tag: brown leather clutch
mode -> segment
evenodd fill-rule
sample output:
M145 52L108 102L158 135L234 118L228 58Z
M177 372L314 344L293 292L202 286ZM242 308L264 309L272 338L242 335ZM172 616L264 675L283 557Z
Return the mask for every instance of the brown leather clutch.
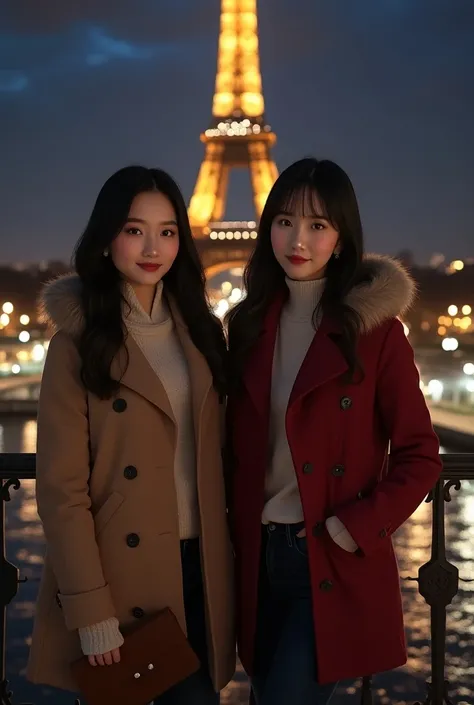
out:
M199 660L190 646L173 613L166 608L125 636L124 643L120 650L121 661L108 666L91 666L85 656L72 664L71 669L78 686L88 705L104 705L109 702L115 705L147 705L166 691L198 670L200 666Z

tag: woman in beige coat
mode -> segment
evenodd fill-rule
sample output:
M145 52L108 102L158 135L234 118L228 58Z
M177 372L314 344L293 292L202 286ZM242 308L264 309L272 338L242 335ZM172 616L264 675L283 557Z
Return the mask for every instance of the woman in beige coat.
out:
M38 416L37 481L38 510L44 526L47 548L28 671L30 680L75 691L69 665L84 653L93 666L105 668L119 659L124 631L165 607L171 608L201 661L201 670L157 699L157 704L206 705L218 702L218 693L232 677L235 665L232 554L227 526L224 484L221 461L221 434L225 388L225 342L220 324L211 313L205 295L203 271L193 241L183 197L174 181L163 171L130 166L114 174L102 188L88 224L75 252L75 274L52 281L43 292L42 306L55 332L50 344L43 377Z

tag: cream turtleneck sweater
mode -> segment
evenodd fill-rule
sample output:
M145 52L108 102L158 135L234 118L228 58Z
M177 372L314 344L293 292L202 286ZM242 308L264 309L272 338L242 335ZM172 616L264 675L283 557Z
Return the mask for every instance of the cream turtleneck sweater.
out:
M177 433L174 463L174 470L180 538L185 539L197 537L200 532L197 486L194 429L190 381L186 359L175 330L174 322L163 295L163 283L159 282L149 316L139 302L132 287L127 284L123 287L126 301L123 310L124 319L128 332L139 346L148 362L161 381L168 396L177 427ZM115 617L79 630L82 650L85 655L102 654L120 647L124 641L119 629L119 623Z
M130 285L125 286L124 292L127 303L124 308L124 320L129 333L137 343L148 362L163 385L168 396L176 423L177 433L174 463L174 473L177 498L180 539L196 538L200 533L198 504L194 431L191 390L187 362L175 330L174 322L163 295L163 285L160 281L157 288L150 316L145 312Z
M313 321L313 316L324 289L325 280L297 281L285 278L289 291L289 297L282 311L274 353L272 378L269 446L269 464L267 470L265 486L265 504L262 517L263 523L297 523L303 520L303 512L295 470L287 438L285 422L288 403L295 380L315 334L319 321Z

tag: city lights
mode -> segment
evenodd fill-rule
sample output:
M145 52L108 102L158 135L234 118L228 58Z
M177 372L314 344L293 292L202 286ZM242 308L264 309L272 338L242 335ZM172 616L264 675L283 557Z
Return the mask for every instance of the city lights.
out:
M431 379L428 385L428 393L431 397L433 401L438 402L441 400L444 389L444 385L441 381L436 379Z
M37 362L41 362L44 359L45 355L45 350L44 346L40 344L37 344L33 347L31 356L33 361Z
M450 305L448 308L448 314L451 316L456 316L458 312L458 307L455 305Z
M463 368L463 372L467 375L474 375L474 363L466 363Z
M19 335L19 338L20 342L25 343L27 343L30 339L30 333L27 331L21 331Z
M4 314L0 315L0 324L3 326L7 326L10 322L10 318L8 314L6 313L2 313Z
M465 316L469 316L472 312L472 309L470 305L464 305L462 308L462 312Z
M456 351L459 345L457 338L449 337L448 338L444 338L442 342L442 346L443 350L448 351Z
M25 326L29 324L30 320L30 317L27 315L21 315L20 318L20 323Z
M3 312L6 314L12 314L14 310L14 307L12 303L10 302L5 302L2 307Z
M20 373L21 369L20 365L18 364L13 364L11 370L12 374L16 375Z

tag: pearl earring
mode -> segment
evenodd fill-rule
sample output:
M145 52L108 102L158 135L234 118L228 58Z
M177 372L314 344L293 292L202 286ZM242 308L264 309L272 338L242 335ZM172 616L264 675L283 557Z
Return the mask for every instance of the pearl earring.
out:
M339 252L335 252L334 255L335 259L339 259L340 255L340 253Z
M109 250L107 249L106 248L103 252L103 256L106 257L110 256L109 255Z

